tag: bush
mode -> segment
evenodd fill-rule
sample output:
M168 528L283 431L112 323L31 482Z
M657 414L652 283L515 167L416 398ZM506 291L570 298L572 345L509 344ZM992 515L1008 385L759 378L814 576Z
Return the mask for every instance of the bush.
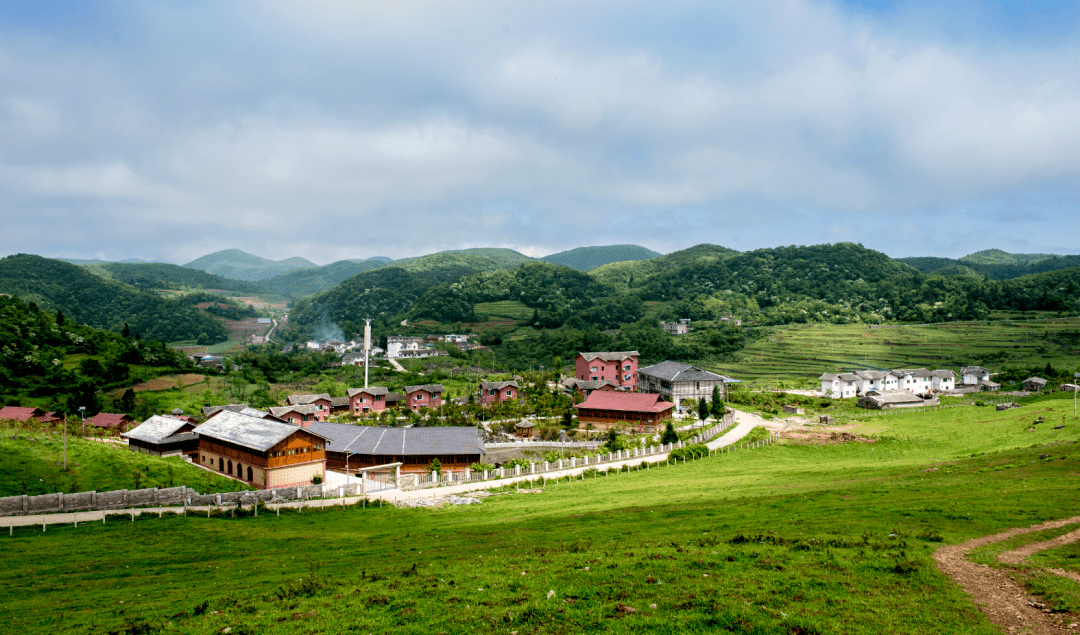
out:
M693 444L671 451L670 457L679 460L690 460L703 457L708 456L709 451L706 444Z
M324 481L323 480L322 476L318 475L314 475L311 479L311 483L316 485L320 484Z
M665 430L661 438L661 444L667 444L674 443L679 441L678 435L674 428L673 423L669 420L667 423Z

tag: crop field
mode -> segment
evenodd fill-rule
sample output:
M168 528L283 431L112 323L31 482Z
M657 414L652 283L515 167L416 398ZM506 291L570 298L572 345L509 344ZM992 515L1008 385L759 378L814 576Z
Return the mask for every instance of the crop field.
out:
M782 327L764 327L765 335L738 353L738 361L718 364L713 367L718 372L745 380L789 379L799 377L816 377L825 372L870 368L922 367L958 369L969 364L991 367L1052 364L1072 367L1080 364L1080 318L1058 318L1038 321L957 323L869 328L865 325L793 325Z
M844 429L862 441L821 445L790 443L688 463L619 474L600 474L535 490L495 492L478 505L432 509L378 508L271 513L137 519L132 522L16 530L0 556L0 617L12 632L243 633L579 633L999 633L955 583L938 571L930 555L942 545L1080 512L1075 476L1080 469L1079 422L1068 399L1037 401L1005 414L978 407L946 417L943 412L912 412ZM1065 597L1080 586L1063 579L1045 592ZM1065 563L1074 552L1064 552L1047 556ZM1035 416L1051 423L1032 426Z
M504 320L509 320L517 322L530 319L535 311L519 301L499 301L495 302L480 303L475 305L475 312L478 318L483 321L487 321L495 319Z
M207 376L201 374L187 373L161 376L145 382L132 386L132 390L136 392L166 390L179 388L181 389L198 384L204 384L207 380Z

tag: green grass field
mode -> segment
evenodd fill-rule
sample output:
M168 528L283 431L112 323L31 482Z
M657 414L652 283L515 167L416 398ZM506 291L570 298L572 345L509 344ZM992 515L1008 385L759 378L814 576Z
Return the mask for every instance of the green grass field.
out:
M986 408L906 413L861 424L852 430L875 441L820 445L785 444L681 465L552 485L540 493L503 492L475 506L428 509L373 508L230 516L153 519L14 531L0 557L0 617L12 632L241 633L348 632L436 633L719 632L774 633L997 633L959 588L935 569L930 555L942 544L1080 513L1075 477L1080 470L1079 423L1068 400L1045 400L1000 414ZM1047 424L1030 425L1040 415Z
M131 451L124 445L85 440L72 435L67 438L68 471L63 470L63 437L55 432L4 424L0 428L0 496L33 495L60 492L102 491L186 485L203 493L247 489L245 485L187 464L178 457L161 458Z
M872 330L865 325L793 325L782 327L767 327L765 335L738 353L738 361L709 366L717 371L744 380L765 380L816 377L825 372L836 372L844 369L924 367L958 369L963 366L978 365L990 367L1054 364L1071 368L1080 364L1080 318L1060 318L1047 320L1014 322L1003 321L910 326L898 325Z

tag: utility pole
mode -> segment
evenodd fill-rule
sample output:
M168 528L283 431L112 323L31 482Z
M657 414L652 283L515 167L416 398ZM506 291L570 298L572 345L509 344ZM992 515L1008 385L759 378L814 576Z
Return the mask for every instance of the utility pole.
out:
M365 318L364 339L365 369L365 376L364 387L369 388L369 358L371 347L371 318Z
M66 473L67 465L67 416L65 413L63 425L64 426L63 435L63 453L64 451L63 468Z

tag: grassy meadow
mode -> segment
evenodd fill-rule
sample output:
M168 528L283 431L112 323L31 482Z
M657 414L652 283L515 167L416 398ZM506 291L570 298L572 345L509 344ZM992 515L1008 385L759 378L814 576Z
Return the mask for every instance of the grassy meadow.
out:
M958 369L967 365L981 365L993 369L1003 366L1041 366L1047 363L1071 368L1080 364L1080 318L1057 318L1032 321L1001 321L920 325L891 325L887 328L870 329L865 325L838 325L816 324L767 327L765 334L737 354L738 360L708 366L718 372L745 380L769 381L818 376L822 373L865 367L894 368L917 367Z
M250 514L142 519L67 527L17 529L0 556L0 618L13 632L240 633L575 633L579 632L914 633L997 633L956 585L936 571L930 556L939 545L1079 513L1080 425L1067 400L1043 400L1005 413L977 407L903 414L854 426L862 441L816 445L788 443L689 463L562 483L534 492L501 491L477 505L431 509L378 508ZM1040 579L1049 593L1069 597L1071 581Z
M67 440L68 470L63 469L64 444L62 436L56 430L32 429L17 425L3 424L0 428L0 496L35 495L59 492L103 491L186 485L204 493L249 489L240 482L224 478L188 464L178 457L163 458L130 451L126 445L85 440L71 434Z

